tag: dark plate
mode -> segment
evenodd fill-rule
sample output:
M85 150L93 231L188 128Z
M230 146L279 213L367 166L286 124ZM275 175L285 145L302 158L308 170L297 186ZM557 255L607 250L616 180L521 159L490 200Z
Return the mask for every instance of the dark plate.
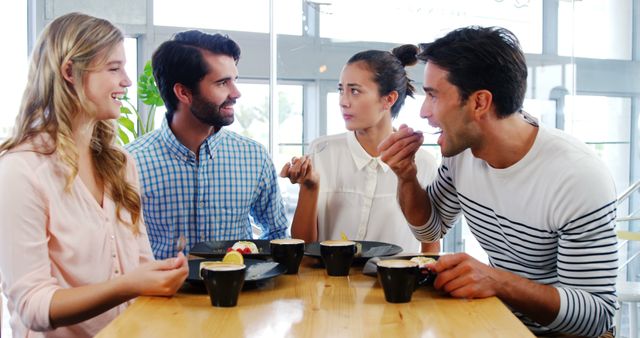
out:
M365 263L369 259L373 257L390 256L402 252L402 248L396 245L382 242L368 241L353 241L362 244L362 255L354 258L353 264L360 265ZM316 258L321 259L319 242L314 242L306 245L305 251L305 255Z
M244 262L247 268L247 273L244 275L247 276L252 266L256 266L260 264L271 264L275 266L273 268L260 274L256 275L255 274L249 277L245 277L244 288L251 288L274 277L281 275L285 272L285 267L282 265L275 262L265 262L264 260L244 259ZM203 281L199 275L199 267L201 262L206 261L220 261L215 259L194 259L188 261L189 267L189 275L186 281L196 287L204 288L204 284Z
M254 259L267 259L270 255L270 240L241 239L241 240L210 241L196 243L191 249L189 254L205 258L222 258L226 253L228 248L232 247L237 241L250 241L255 243L259 251L257 254L243 254L244 257Z

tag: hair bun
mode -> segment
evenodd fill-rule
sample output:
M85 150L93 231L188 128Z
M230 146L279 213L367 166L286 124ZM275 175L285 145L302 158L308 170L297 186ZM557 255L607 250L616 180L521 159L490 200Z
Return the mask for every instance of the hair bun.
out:
M401 62L403 66L412 66L416 64L418 60L417 55L419 50L417 46L412 44L405 44L392 49L391 53L398 58Z

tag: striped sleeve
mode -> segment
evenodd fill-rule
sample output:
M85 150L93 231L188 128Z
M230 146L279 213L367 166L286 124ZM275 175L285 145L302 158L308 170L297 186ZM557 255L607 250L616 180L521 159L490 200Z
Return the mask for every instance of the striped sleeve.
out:
M616 305L615 282L617 274L617 242L614 230L616 212L615 201L611 202L594 211L570 221L560 229L557 270L559 284L558 289L561 300L561 307L557 317L548 327L552 330L587 336L597 336L610 329L613 325L612 321Z
M421 226L410 226L415 237L422 242L433 242L438 240L444 236L460 218L461 212L460 202L445 160L438 170L435 180L427 188L427 192L430 200L432 212L427 223Z

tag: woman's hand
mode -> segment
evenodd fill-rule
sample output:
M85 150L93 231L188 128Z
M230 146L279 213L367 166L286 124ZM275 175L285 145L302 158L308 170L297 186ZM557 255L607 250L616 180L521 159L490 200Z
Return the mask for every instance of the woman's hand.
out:
M285 164L280 172L280 176L284 178L289 178L292 184L300 184L308 189L314 189L318 187L319 181L319 176L313 169L311 158L308 156L304 156L300 157L293 157L291 161Z
M188 275L188 263L186 258L181 251L177 257L158 261L149 262L141 265L135 270L125 275L124 278L128 278L129 284L132 288L137 296L141 295L158 296L169 296L175 294L184 282Z

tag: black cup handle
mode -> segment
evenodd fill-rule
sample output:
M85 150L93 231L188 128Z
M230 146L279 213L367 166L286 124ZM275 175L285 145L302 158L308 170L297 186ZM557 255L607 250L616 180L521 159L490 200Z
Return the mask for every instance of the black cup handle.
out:
M416 288L422 286L432 283L435 280L436 274L425 268L418 270L418 277L416 285ZM424 274L423 271L427 271L429 273Z

